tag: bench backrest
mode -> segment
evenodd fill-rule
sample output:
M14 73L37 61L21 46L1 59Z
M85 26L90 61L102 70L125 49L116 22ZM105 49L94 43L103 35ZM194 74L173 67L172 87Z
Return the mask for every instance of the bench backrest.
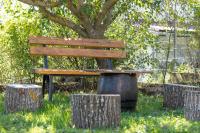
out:
M45 37L41 37L31 36L33 37L29 37L30 50L30 54L35 55L55 56L60 56L79 57L85 57L104 58L125 58L126 56L126 52L122 50L119 50L119 48L124 48L124 44L123 41L118 41L99 39L65 39L57 38ZM118 47L118 50L114 49ZM112 48L113 49L108 49L108 48Z

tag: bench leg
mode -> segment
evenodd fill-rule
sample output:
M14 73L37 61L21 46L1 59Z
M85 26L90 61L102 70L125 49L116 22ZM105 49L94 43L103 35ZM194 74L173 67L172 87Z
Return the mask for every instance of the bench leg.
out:
M49 76L47 75L43 75L42 89L42 94L44 99L45 92L45 88L48 88L49 82Z
M53 76L49 75L49 81L48 85L49 97L49 101L52 101L53 91Z
M46 75L43 75L43 79L42 88L42 93L44 99L45 90L45 88L46 78L47 78Z

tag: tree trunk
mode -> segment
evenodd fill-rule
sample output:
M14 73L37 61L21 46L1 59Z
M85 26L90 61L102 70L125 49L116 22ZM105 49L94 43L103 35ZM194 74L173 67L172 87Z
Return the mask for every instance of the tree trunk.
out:
M200 89L199 87L195 86L182 85L178 84L165 84L164 87L164 93L163 98L164 96L163 106L166 107L175 109L178 108L183 108L184 104L184 91L189 90L193 90Z
M112 60L110 59L96 59L99 69L113 69Z
M112 60L110 59L96 59L98 67L100 68L98 69L113 69ZM93 33L89 35L88 38L95 39L105 39L104 32L106 31L94 31L90 33Z
M86 94L73 94L75 95L71 95L71 102L72 108L73 122L77 128L97 128L114 127L118 127L120 123L120 111L121 113L120 106L120 95L104 95Z
M200 121L200 90L198 91L187 91L185 92L184 101L184 115L187 120L189 120Z
M34 111L38 108L42 106L42 100L43 98L42 93L42 89L40 86L28 84L11 84L6 87L5 98L5 110L8 114L9 112L24 111Z

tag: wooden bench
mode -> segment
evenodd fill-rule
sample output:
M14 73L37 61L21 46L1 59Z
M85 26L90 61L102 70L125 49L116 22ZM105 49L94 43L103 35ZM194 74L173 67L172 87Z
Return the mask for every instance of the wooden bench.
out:
M29 37L30 50L30 54L33 55L40 56L44 56L44 64L43 68L34 69L34 73L43 75L43 94L44 96L44 92L45 84L47 81L49 94L49 98L50 102L52 100L53 86L53 76L60 76L64 75L77 76L97 76L101 73L97 70L70 70L52 69L48 69L48 56L57 56L78 57L98 58L105 59L114 59L125 58L126 56L126 52L122 50L125 46L123 42L124 41L117 41L101 39L67 39L59 38L31 36L32 37Z

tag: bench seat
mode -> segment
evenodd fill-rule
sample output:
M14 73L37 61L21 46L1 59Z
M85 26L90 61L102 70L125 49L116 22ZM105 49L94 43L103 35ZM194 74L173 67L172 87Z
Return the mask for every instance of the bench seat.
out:
M79 70L73 70L57 69L47 69L42 68L38 69L34 69L33 72L37 74L48 75L63 75L80 76L98 76L102 73L118 73L123 74L121 73L132 74L139 74L148 73L152 73L152 71L144 70L110 70L100 69L94 70L96 69Z
M79 76L99 76L100 74L98 71L94 70L72 70L56 69L46 69L40 68L42 69L34 69L33 72L37 74L46 75L64 75Z

